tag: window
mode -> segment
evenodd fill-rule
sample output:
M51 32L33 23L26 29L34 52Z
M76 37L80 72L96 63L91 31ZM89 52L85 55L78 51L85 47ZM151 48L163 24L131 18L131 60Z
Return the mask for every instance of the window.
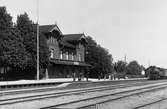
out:
M53 58L54 54L54 49L49 50L51 51L50 59L51 58Z
M72 52L71 56L71 60L74 60L74 56Z
M52 43L52 37L50 37L50 43Z
M79 54L78 57L79 61L81 61L81 54Z
M50 39L50 43L54 43L55 41L54 37L51 36Z
M62 51L60 51L60 59L64 58L63 57Z
M66 52L66 60L68 60L69 56L68 57L68 52Z

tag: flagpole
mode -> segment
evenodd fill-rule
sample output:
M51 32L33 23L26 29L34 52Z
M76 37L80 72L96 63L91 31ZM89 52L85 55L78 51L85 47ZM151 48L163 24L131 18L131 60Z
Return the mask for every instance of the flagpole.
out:
M39 0L37 0L37 80L39 80Z

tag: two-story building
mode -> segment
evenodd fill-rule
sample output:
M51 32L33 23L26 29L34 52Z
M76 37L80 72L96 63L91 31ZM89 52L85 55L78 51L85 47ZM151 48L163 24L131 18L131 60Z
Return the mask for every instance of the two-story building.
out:
M84 34L63 34L60 30L57 25L43 25L39 27L40 31L41 32L46 36L47 40L47 44L49 48L51 54L50 55L50 64L48 68L48 77L51 78L63 78L74 77L78 77L79 79L85 75L90 66L90 65L85 63L85 49L87 42Z

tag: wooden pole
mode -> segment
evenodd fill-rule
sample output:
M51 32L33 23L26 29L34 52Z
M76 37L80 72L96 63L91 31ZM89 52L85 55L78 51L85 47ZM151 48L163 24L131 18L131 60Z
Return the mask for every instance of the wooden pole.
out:
M39 23L38 25L39 19L39 0L37 0L37 80L39 80Z

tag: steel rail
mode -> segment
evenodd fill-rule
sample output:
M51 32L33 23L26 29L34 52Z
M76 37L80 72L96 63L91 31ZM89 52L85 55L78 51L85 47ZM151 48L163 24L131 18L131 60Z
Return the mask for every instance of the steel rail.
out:
M146 83L140 82L138 83L126 84L114 85L110 85L98 87L88 88L80 89L65 91L57 92L49 93L42 95L44 94L40 94L29 96L16 97L7 99L0 99L0 105L14 104L17 103L29 101L43 99L49 98L53 98L63 96L68 96L74 94L78 94L90 92L100 91L109 90L113 90L118 88L122 88L135 86L138 85L138 86L143 85L147 85L152 83Z
M102 101L88 105L80 106L75 109L81 109L87 107L93 106L97 104L101 104L107 102L109 102L121 99L127 97L143 93L148 92L150 92L154 90L158 90L163 89L167 87L166 83L165 85L161 86L157 85L148 87L133 89L134 90L129 90L116 93L103 95L98 96L94 97L87 98L79 100L75 100L70 102L62 103L59 104L46 107L39 108L42 109L54 109L58 107L65 106L81 102L84 102L90 100L94 100L103 98L109 96L115 96L120 94L124 94L132 92L134 93L125 95L112 99L110 99ZM135 91L139 91L140 92L135 92ZM145 91L140 91L143 90Z
M147 106L152 105L156 103L163 102L161 101L167 100L167 98L161 98L163 99L156 100L152 102L148 103L138 106L137 106L132 109L139 109Z
M15 103L23 102L35 100L50 98L64 96L66 96L74 94L78 94L90 92L100 91L109 90L120 88L130 87L138 85L141 86L139 85L143 85L142 81L141 83L139 82L140 83L125 84L113 85L109 85L98 87L88 88L80 89L65 91L57 92L49 93L42 95L44 94L39 94L30 96L16 97L5 99L0 99L0 105L14 104ZM4 102L6 103L3 103Z
M24 93L22 94L29 92L27 93L34 92L40 92L49 91L57 89L57 86L50 86L52 87L48 87L36 88L26 89L28 88L24 89L14 90L5 91L1 91L0 94L1 95L11 95L14 94L12 95L16 94L20 94ZM141 83L143 82L148 83L152 83L150 84L154 83L158 83L163 81L157 81L159 82L155 81L135 81L135 83ZM130 80L129 82L123 84L127 84L128 83L129 85ZM116 85L118 85L117 83Z

